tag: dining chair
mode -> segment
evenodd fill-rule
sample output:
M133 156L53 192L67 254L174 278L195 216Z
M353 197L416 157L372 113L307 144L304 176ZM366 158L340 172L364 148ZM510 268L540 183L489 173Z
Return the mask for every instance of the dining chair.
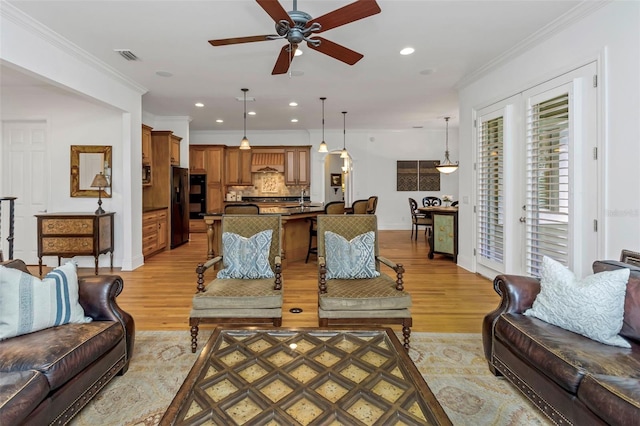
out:
M189 321L191 336L191 351L196 351L200 323L251 325L256 324L271 324L277 328L282 325L283 282L281 260L281 215L222 215L222 244L221 255L196 266L197 280L196 293L193 297ZM218 264L224 265L212 279L205 284L205 272L211 274Z
M410 207L410 211L412 220L412 227L411 238L417 240L418 230L420 226L425 226L425 236L428 230L432 229L433 225L433 220L428 214L422 213L418 211L418 205L416 201L412 198L408 198Z
M317 217L307 219L310 223L309 234L309 239L308 252L305 261L307 264L311 253L317 255ZM334 201L326 204L324 208L324 214L337 214L341 215L345 214L345 207L343 201ZM316 246L312 246L312 240L316 238Z
M229 204L225 205L224 210L224 214L259 214L259 206L255 204L249 203L245 203L243 204Z
M342 325L367 324L371 325L402 324L403 344L408 351L412 322L410 308L412 301L411 296L404 288L403 279L404 269L402 265L380 256L378 239L377 216L368 214L360 215L318 215L318 310L319 326L324 328L334 325ZM381 265L386 265L394 271L395 279L381 271Z
M431 196L427 196L422 199L422 201L423 207L434 206L440 206L442 205L442 201L439 197Z
M361 200L357 200L352 203L351 210L349 214L367 214L368 200L362 199Z
M366 214L375 214L376 212L378 201L378 196L372 196L368 198L367 210Z

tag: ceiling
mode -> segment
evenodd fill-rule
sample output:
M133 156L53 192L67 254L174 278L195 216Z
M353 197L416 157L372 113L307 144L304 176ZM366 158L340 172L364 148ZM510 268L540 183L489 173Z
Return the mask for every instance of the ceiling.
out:
M347 129L403 129L444 126L443 116L453 115L452 126L457 124L457 83L522 45L548 24L578 5L581 1L484 1L377 0L382 13L322 33L323 37L363 54L364 58L352 67L300 44L304 54L294 59L289 74L272 76L271 72L284 41L280 40L214 47L207 40L274 33L274 21L254 0L164 1L102 1L86 0L64 1L7 1L119 72L149 90L143 97L143 110L159 116L190 116L190 130L243 130L243 109L241 88L249 88L248 96L256 99L247 103L247 110L257 112L247 119L248 134L251 130L319 129L321 125L321 97L325 97L325 129L343 129L342 111L347 111ZM298 0L298 9L317 17L348 4L352 0ZM3 68L0 78L2 86L28 84L35 81ZM140 60L127 62L113 49L130 49ZM401 56L398 52L409 45L416 50L411 56ZM293 10L293 0L280 0L286 10ZM157 76L158 71L170 72L172 77ZM203 102L204 108L194 107L196 102ZM291 101L298 102L298 107L289 107Z

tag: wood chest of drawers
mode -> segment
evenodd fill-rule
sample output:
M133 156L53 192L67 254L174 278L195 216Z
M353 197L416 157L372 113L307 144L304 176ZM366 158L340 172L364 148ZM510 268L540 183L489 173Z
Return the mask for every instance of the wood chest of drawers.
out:
M70 258L76 256L93 256L95 260L95 274L98 275L98 259L100 254L110 253L111 269L113 269L114 231L113 224L115 212L107 212L102 214L86 213L50 213L37 215L39 272L42 276L42 256L57 256L59 265L61 258Z

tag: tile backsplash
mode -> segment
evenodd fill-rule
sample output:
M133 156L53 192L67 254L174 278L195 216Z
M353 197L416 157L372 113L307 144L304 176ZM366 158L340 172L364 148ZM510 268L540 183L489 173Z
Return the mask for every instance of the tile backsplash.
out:
M252 186L228 186L226 192L233 191L245 197L294 196L299 196L302 189L309 190L308 186L304 185L297 185L289 186L285 185L284 173L252 173Z

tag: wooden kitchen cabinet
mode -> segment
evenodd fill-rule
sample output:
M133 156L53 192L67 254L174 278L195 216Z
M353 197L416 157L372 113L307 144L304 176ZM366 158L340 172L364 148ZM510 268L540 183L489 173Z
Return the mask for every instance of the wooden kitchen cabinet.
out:
M170 164L173 166L180 166L180 145L182 138L172 134L171 136L170 159Z
M189 151L189 169L191 174L196 174L201 173L203 174L207 172L206 161L206 146L190 146Z
M224 146L210 146L206 148L205 157L205 162L207 178L207 185L222 185L224 173Z
M226 171L225 176L227 185L252 185L251 172L251 150L241 150L238 148L232 147L228 147L225 154L226 162Z
M300 147L289 147L285 148L285 185L310 185L310 146L302 146Z
M98 259L100 254L110 253L111 269L113 269L114 231L114 212L106 212L101 214L89 213L49 213L36 215L37 219L39 274L42 275L42 256L57 256L59 265L61 258L71 258L75 256L93 256L95 260L95 274L98 275Z
M143 237L142 248L143 256L147 258L156 253L163 250L167 247L168 239L168 232L167 209L160 209L143 213Z
M151 136L152 128L143 124L142 127L142 165L150 165L152 162L152 140Z

